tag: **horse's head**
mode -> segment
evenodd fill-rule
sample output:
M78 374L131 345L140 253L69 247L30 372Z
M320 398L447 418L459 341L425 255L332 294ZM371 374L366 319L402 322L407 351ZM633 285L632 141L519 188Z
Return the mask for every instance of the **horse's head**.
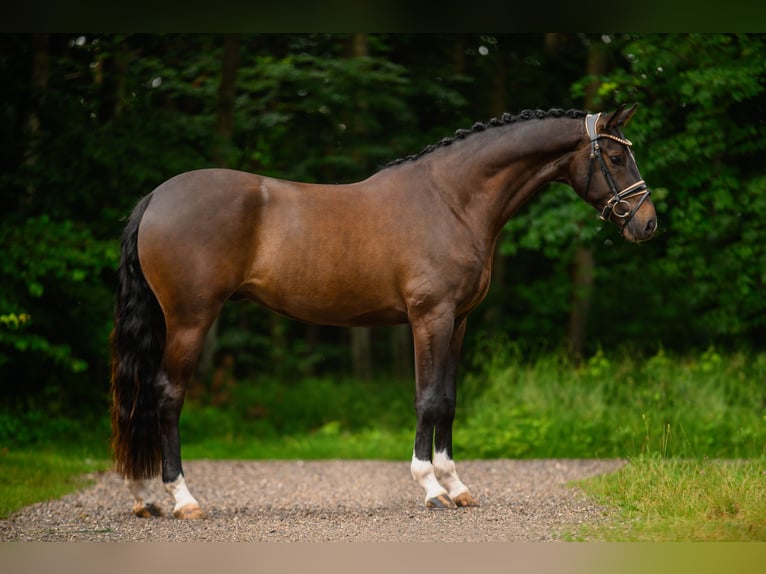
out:
M631 147L631 142L624 137L620 129L630 120L636 109L636 104L627 110L623 104L614 113L588 115L585 120L586 142L578 152L572 165L569 180L579 195L600 212L604 221L611 220L621 228L622 234L629 241L638 242L648 240L655 233L657 225L655 207L649 198L650 192L639 172Z

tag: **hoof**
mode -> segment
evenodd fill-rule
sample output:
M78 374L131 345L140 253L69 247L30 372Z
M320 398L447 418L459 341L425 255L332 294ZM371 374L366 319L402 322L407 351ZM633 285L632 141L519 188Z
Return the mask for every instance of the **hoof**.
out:
M178 509L173 512L174 517L181 519L188 520L201 519L206 518L205 514L198 505L194 504L189 504Z
M438 496L427 499L425 504L427 508L432 509L457 508L455 503L447 494L443 494Z
M152 503L150 504L138 504L134 505L132 511L135 516L142 518L159 517L163 515L161 508L157 505Z
M459 507L476 507L480 506L478 501L467 491L458 495L454 499L455 504Z

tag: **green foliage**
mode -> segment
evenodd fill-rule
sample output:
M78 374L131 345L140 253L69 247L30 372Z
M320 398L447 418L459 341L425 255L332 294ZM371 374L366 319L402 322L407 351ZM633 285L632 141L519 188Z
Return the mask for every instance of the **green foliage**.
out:
M607 110L619 103L639 102L639 111L624 131L632 141L641 173L652 189L659 220L659 235L646 245L634 246L621 241L611 226L598 223L595 214L567 193L553 187L543 192L508 223L501 250L515 258L506 271L515 302L507 294L492 300L512 317L501 328L522 339L544 337L555 346L563 336L568 310L569 261L577 243L592 248L595 261L594 309L589 318L589 353L614 341L629 340L645 349L657 341L680 350L716 343L731 346L764 339L766 251L760 217L766 197L762 157L766 144L759 127L766 98L766 60L753 56L766 50L766 42L761 35L678 35L619 35L609 37L608 50L615 64L604 77L584 76L572 85L573 96L583 98L586 85L598 81L601 109ZM549 313L554 313L558 329L547 330ZM517 324L519 313L541 318ZM528 270L539 268L546 270L538 276Z
M414 388L411 382L371 381L364 384L350 380L335 380L327 378L306 378L289 385L265 376L257 381L241 381L222 394L202 396L186 407L182 419L182 432L187 442L202 440L215 428L218 436L231 440L238 435L275 439L285 436L297 436L318 432L326 434L361 431L369 428L395 430L409 427L414 419Z
M259 50L253 56L253 64L240 70L238 81L243 93L237 105L237 125L242 127L235 136L237 147L243 151L235 164L241 168L303 181L342 182L363 179L378 167L402 153L431 142L422 140L423 135L412 128L419 122L412 100L432 93L438 105L448 105L452 114L466 104L463 96L444 81L415 80L405 66L381 56L371 55L349 57L346 38L328 40L314 37L298 37L292 50L266 54Z
M0 243L6 247L0 263L0 308L11 312L0 328L0 367L14 367L31 376L26 391L39 390L46 380L32 378L48 369L60 369L65 381L88 370L89 362L104 363L104 341L110 330L109 317L98 307L94 307L89 301L107 301L111 294L103 281L105 277L111 278L118 257L115 240L97 240L87 228L71 221L56 222L46 215L29 218L17 225L0 222ZM17 394L17 377L3 377L0 393L6 397ZM97 334L99 338L83 337L78 327Z
M52 387L45 388L35 402L31 400L22 407L11 408L6 403L0 411L0 451L7 449L15 450L27 448L61 450L82 450L98 456L109 457L110 422L105 408L100 412L86 412L74 417L54 407L56 399L51 391Z
M576 246L590 247L595 259L593 304L589 318L588 355L627 341L646 354L662 345L670 351L762 345L766 324L764 289L766 258L760 214L766 207L766 179L762 159L766 141L759 124L763 108L766 41L762 35L707 34L637 35L559 35L553 45L541 35L366 35L366 50L355 50L353 35L241 35L231 138L217 129L224 38L213 35L54 34L49 36L7 35L0 38L0 76L5 96L0 102L0 247L0 397L21 404L34 394L53 398L57 409L102 408L109 376L107 341L111 323L118 241L124 219L138 198L180 171L219 165L307 181L340 182L365 178L381 165L503 111L516 112L523 108L581 107L586 85L600 83L597 101L606 111L620 102L639 102L639 111L627 129L659 213L660 235L645 246L627 245L565 186L551 185L512 218L501 241L493 287L483 308L473 315L465 347L471 351L483 329L506 333L529 349L559 349L563 344L572 298L572 258ZM270 314L233 308L223 312L217 363L233 358L238 379L265 374L285 378L348 373L348 337L340 331L272 321ZM596 45L612 63L608 74L598 78L586 75L587 51ZM390 344L383 335L374 339L377 370L389 368ZM516 414L544 437L551 430L522 409Z
M8 329L13 330L17 330L29 321L30 317L28 314L22 313L18 315L14 313L9 313L11 314L0 315L0 325Z
M751 356L741 353L722 355L712 348L696 358L669 355L663 350L645 359L627 354L617 357L598 352L579 367L573 367L566 358L555 355L544 355L529 361L516 351L507 352L502 345L479 351L476 362L490 355L487 368L467 374L460 397L464 404L461 425L456 425L456 451L479 457L597 457L602 458L636 456L657 452L669 457L746 457L766 455L766 414L762 384L766 371L766 355Z
M766 101L764 59L752 56L766 49L766 41L759 35L695 35L634 37L621 50L629 65L610 76L620 97L638 101L641 105L640 118L629 126L646 180L663 189L659 203L660 223L666 230L650 247L655 261L643 271L645 285L652 291L663 285L665 311L656 319L665 322L670 308L694 343L753 340L763 333L765 312L763 292L766 263L765 242L754 240L762 234L759 213L766 205L766 184L761 160L766 141L758 136L760 111Z

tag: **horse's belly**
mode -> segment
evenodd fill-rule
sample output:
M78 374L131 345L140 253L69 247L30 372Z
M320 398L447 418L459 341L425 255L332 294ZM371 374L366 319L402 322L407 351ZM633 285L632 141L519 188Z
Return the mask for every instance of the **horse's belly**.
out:
M331 281L303 282L299 281L294 284L288 284L284 281L275 283L277 288L252 279L242 286L236 295L253 300L279 313L291 318L311 323L336 326L378 326L404 323L408 321L405 305L392 293L388 293L381 290L339 288Z

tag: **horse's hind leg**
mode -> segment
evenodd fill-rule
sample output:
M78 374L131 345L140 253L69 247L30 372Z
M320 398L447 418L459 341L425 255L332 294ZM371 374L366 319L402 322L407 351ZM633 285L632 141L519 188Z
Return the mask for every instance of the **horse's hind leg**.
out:
M179 430L178 425L185 392L187 379L180 374L172 379L162 369L154 379L154 386L157 391L158 399L157 412L160 423L160 443L162 454L162 477L165 488L175 499L174 515L183 518L196 518L203 517L198 503L189 492L185 484L181 463ZM151 479L127 477L124 481L136 500L131 511L137 516L143 518L163 515L162 509L156 500L157 490L152 487L155 482ZM171 366L177 363L172 357L169 361L167 351L165 362ZM184 371L172 371L180 373Z
M183 328L176 328L169 322L164 360L164 368L156 381L161 393L159 409L162 456L162 478L165 488L173 497L175 502L173 513L175 517L185 519L203 518L204 514L198 502L191 494L185 482L181 459L179 424L180 415L184 400L186 387L194 373L209 324L203 327Z
M147 518L155 516L162 516L163 513L159 505L155 500L155 497L150 486L152 481L145 479L136 479L126 478L125 483L130 491L134 496L136 501L131 511L140 518Z

